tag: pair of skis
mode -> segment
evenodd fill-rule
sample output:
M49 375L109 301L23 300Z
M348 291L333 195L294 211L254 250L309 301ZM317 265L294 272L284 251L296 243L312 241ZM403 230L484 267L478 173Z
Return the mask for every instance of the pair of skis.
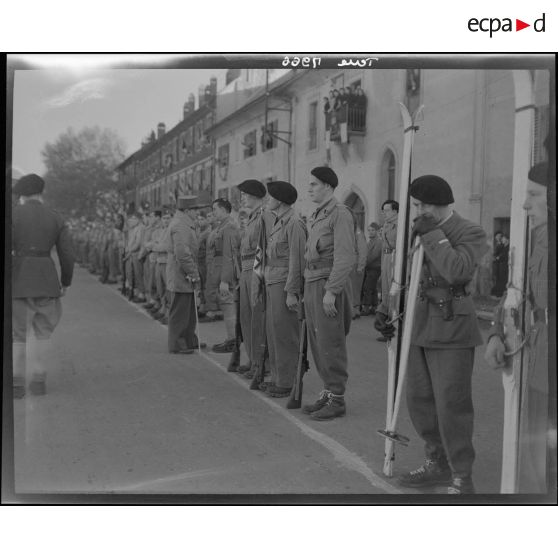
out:
M415 133L418 129L416 123L422 112L423 106L418 107L412 118L405 104L399 103L403 122L404 134L404 142L399 194L399 208L393 276L389 293L388 314L389 320L395 328L395 335L387 342L388 354L388 376L386 426L385 430L378 430L379 434L386 438L383 473L390 478L393 474L394 446L396 442L407 446L409 439L396 432L403 387L406 374L414 314L424 253L418 237L412 250L413 255L406 306L405 302L406 268L407 260L410 204L408 191L410 182L412 152Z

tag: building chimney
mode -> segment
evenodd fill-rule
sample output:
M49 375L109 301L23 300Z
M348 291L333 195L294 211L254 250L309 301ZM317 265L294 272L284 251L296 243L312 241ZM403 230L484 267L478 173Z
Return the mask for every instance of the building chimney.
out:
M217 93L217 78L215 77L211 77L210 80L210 92L212 96L215 96Z
M198 105L200 108L205 105L205 86L201 85L198 88Z
M164 123L160 122L157 127L157 139L159 139L164 135L166 131L166 127Z
M194 112L195 108L195 95L192 93L191 93L188 98L188 103L190 108L190 112Z
M190 106L189 102L185 102L183 106L183 119L187 119L186 118L190 113Z

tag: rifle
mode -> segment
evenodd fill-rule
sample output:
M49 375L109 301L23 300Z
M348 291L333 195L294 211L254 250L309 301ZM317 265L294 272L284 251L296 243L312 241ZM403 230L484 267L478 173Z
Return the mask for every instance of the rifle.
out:
M303 301L300 299L299 306L298 316L300 324L299 345L299 351L297 367L295 379L291 393L286 408L291 409L296 409L300 408L302 403L303 381L303 376L309 369L309 362L307 356L308 346L307 327Z
M242 344L243 340L240 318L240 285L238 284L236 288L236 292L235 309L236 313L235 318L235 345L226 371L232 372L236 372L240 364L240 345ZM231 258L232 256L234 271L238 283L240 279L240 272L238 260L234 251L232 242L232 238L230 238L231 252Z

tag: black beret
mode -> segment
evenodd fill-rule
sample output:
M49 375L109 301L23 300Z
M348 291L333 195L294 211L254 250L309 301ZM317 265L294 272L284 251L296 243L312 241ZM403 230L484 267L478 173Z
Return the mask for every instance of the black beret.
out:
M317 167L311 170L311 174L323 182L329 185L334 188L338 185L338 178L336 174L332 169L328 167L323 166L321 167Z
M26 175L19 179L12 190L13 194L20 196L29 196L39 194L43 192L45 184L43 179L39 176L35 174Z
M271 197L286 204L291 205L296 201L298 196L297 191L294 186L287 182L283 181L276 181L268 183L267 188L269 193Z
M542 162L535 165L529 170L528 177L529 180L536 183L541 186L548 187L548 181L549 177L548 172L549 168L548 166L548 162Z
M240 191L253 196L260 198L264 198L266 194L266 189L264 185L260 181L251 179L245 181L238 185Z
M425 204L438 205L448 205L454 202L453 194L450 186L444 179L435 175L425 175L415 179L411 184L409 190L409 195Z

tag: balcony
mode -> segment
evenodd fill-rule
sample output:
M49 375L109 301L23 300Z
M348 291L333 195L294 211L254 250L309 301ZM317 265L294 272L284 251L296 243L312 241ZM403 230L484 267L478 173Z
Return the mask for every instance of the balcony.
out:
M364 136L366 133L366 124L367 108L364 106L349 106L345 104L336 110L325 112L325 130L330 132L330 140L336 142L346 142L348 138L344 137L346 129L347 136Z

